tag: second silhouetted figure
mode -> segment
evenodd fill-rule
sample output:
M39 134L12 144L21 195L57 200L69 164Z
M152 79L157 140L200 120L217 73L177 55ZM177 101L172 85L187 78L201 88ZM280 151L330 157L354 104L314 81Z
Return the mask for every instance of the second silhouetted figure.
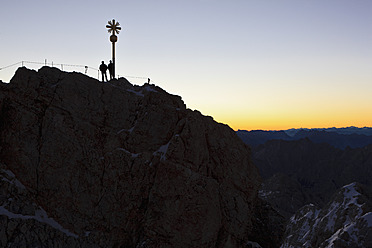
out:
M111 60L110 61L109 65L108 63L108 68L110 76L110 80L112 80L114 77L113 73L114 74L113 70L114 72L114 66Z
M104 76L106 79L106 81L108 81L107 78L107 74L106 72L108 68L106 64L104 62L103 60L99 68L102 74L102 82L104 82Z

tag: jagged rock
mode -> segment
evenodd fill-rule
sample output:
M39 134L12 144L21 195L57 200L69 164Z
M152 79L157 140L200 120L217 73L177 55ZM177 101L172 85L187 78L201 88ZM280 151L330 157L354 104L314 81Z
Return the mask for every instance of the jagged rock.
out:
M372 247L372 209L371 194L367 189L356 183L352 183L343 187L335 194L324 208L320 209L312 204L303 207L292 217L286 229L285 238L282 248L293 247Z
M0 172L0 247L77 247L81 246L88 247L98 247L86 236L80 238L75 234L64 228L52 218L49 217L43 208L37 205L33 200L32 196L21 182L15 178L15 176L10 170L4 169L1 163Z
M261 188L259 192L259 197L270 203L276 211L277 211L283 216L288 219L299 209L305 205L312 203L314 203L318 205L322 205L323 201L312 192L311 189L309 190L304 187L295 179L285 174L277 173L263 182Z
M349 148L343 150L335 148L328 144L317 144L307 139L295 141L272 140L251 150L254 164L258 167L264 180L260 195L274 206L274 208L287 217L291 216L301 207L307 204L312 203L321 207L328 202L329 198L343 185L349 184L353 182L358 182L372 189L371 165L372 163L372 145L361 148L357 148L353 149Z
M1 150L0 159L3 169L11 171L27 190L30 198L64 229L77 236L66 238L59 231L60 247L68 240L70 247L90 247L93 243L99 247L245 247L250 242L264 243L272 247L277 247L281 231L265 230L273 225L261 225L260 232L276 233L274 238L254 235L258 214L263 220L269 211L259 211L257 193L261 180L256 168L251 162L249 149L228 126L217 123L211 118L186 108L180 97L169 94L155 85L133 86L123 78L103 83L79 73L66 73L54 68L44 67L37 72L21 67L9 84L0 84L0 123L1 127L0 142ZM17 223L15 230L28 230L36 223L37 219L28 219L29 224L21 229ZM39 239L52 243L50 235ZM14 214L32 215L12 210ZM12 211L3 204L4 211ZM28 233L18 235L29 237ZM49 232L40 232L43 236Z
M283 237L283 233L285 229L285 224L286 222L284 217L280 214L267 202L259 198L258 197L256 204L256 208L254 213L255 219L256 217L255 227L253 231L250 236L252 240L260 240L259 245L265 248L268 247L278 247L277 244L281 244ZM252 243L251 242L250 246L260 248L253 243Z

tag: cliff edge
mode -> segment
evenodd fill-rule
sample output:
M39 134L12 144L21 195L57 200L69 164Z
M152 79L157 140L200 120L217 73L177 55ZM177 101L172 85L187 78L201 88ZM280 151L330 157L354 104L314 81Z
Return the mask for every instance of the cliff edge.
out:
M268 207L262 210L263 203L256 197L261 179L255 166L251 163L250 150L227 125L217 123L210 117L203 116L200 112L187 109L180 97L172 95L153 85L134 86L123 78L104 83L79 73L67 73L54 68L44 67L37 71L19 68L9 84L0 83L0 135L2 188L0 200L0 222L3 230L0 234L1 245L32 243L41 246L52 240L60 247L246 247L253 242L265 247L276 247L283 231L276 226L275 218L269 218L274 212ZM51 237L51 229L58 233ZM38 226L36 233L29 230Z

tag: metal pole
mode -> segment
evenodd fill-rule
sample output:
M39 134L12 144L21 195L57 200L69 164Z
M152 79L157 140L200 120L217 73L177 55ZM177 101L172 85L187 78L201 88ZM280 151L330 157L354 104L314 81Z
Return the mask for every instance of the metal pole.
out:
M113 64L113 78L115 78L115 42L112 42L112 58L113 62L112 60Z
M110 36L110 40L112 43L112 62L113 66L112 70L113 78L115 78L116 61L115 60L115 44L117 41L118 40L116 34L119 34L121 27L119 27L119 22L115 22L114 18L113 20L108 22L108 25L106 25L106 28L108 28L108 32L113 34Z

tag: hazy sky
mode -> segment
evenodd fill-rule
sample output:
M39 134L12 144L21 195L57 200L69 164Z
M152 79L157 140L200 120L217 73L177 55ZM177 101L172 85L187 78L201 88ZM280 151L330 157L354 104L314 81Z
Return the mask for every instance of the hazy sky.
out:
M0 15L0 68L21 61L51 62L56 63L86 65L97 68L102 60L108 61L111 57L111 45L105 24L112 19L119 21L122 27L116 46L116 72L120 75L150 77L154 83L170 93L180 95L190 109L196 109L220 122L228 124L234 129L280 129L308 127L372 126L372 0L189 0L83 1L1 0ZM0 79L5 82L9 81L16 67L0 70ZM128 78L134 84L141 85L147 80ZM84 69L64 66L64 70L84 72ZM89 69L87 74L97 78L97 71ZM28 67L38 69L40 65L24 64Z

